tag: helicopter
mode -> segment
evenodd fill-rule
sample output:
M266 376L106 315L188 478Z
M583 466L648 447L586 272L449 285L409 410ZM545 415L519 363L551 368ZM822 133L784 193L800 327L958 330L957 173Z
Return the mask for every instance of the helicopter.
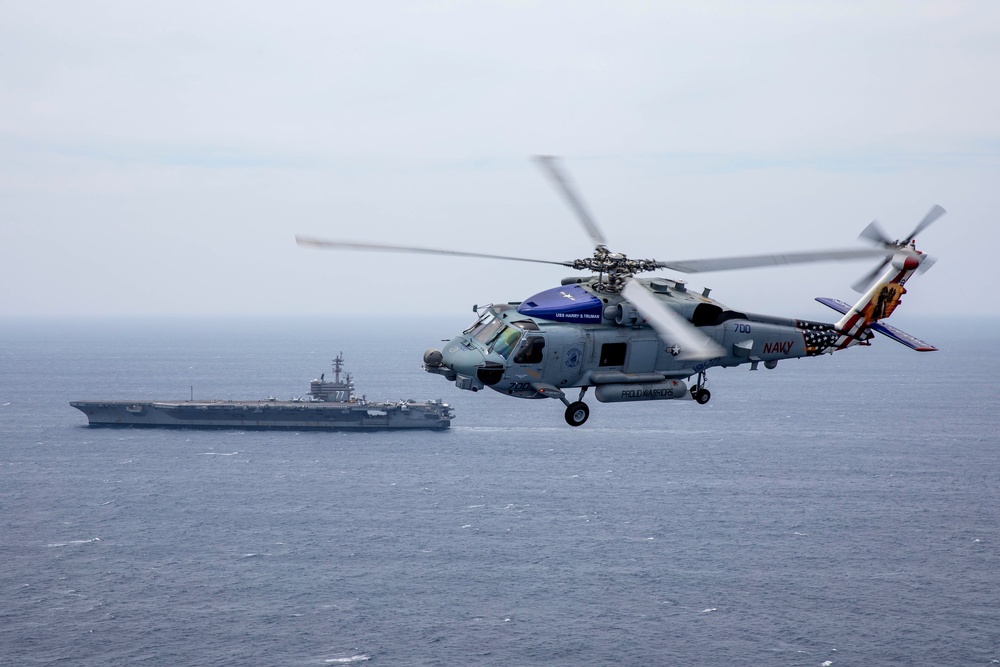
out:
M946 212L936 204L906 238L891 241L876 219L858 237L874 247L678 261L634 259L608 249L606 239L556 158L538 155L537 161L570 206L595 247L592 256L567 262L421 247L341 241L296 236L299 246L343 250L415 253L552 264L590 273L562 279L561 284L519 301L473 307L477 320L439 350L432 347L423 354L423 370L451 381L460 389L476 392L487 387L507 396L526 399L558 399L565 407L565 422L577 428L587 421L591 410L583 398L592 387L597 400L604 403L688 399L704 406L712 396L706 385L708 369L747 365L774 369L781 360L829 354L858 345L869 346L876 332L918 351L935 351L933 346L884 322L899 304L909 278L930 268L936 259L916 249L915 237ZM667 269L681 274L872 257L881 257L879 264L852 286L864 295L854 304L823 296L816 300L842 314L838 322L830 323L743 312L731 309L709 296L710 290L692 291L683 280L663 277L639 278L637 274Z

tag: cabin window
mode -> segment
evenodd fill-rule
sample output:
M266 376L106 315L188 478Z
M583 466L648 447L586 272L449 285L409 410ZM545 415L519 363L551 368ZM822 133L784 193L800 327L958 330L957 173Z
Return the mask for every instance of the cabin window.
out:
M627 346L626 342L619 342L617 343L609 343L602 345L599 365L603 367L608 366L620 366L624 365L625 361Z
M514 362L520 364L534 364L541 363L543 356L542 352L545 344L544 339L539 336L527 336L523 341L517 353L514 358Z

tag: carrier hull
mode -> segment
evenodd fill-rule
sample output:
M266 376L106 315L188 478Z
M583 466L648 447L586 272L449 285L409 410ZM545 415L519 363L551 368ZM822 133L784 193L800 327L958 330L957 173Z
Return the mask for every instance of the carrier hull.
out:
M390 429L447 429L453 416L449 405L439 402L369 403L365 404L285 401L74 401L69 404L83 412L93 427L116 427L276 429L281 430L367 430Z
M273 398L254 401L209 400L153 401L101 400L74 401L69 404L86 415L92 427L208 428L307 430L447 429L454 414L450 406L441 400L384 402L372 402L355 394L353 381L349 373L342 378L343 358L342 352L333 361L334 380L328 382L324 375L310 383L309 400L297 399L282 402Z

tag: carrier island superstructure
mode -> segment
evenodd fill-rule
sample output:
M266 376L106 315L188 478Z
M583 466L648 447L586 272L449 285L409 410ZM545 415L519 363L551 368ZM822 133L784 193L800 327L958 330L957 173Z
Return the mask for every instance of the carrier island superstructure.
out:
M324 375L311 381L307 399L278 400L272 397L260 400L89 400L73 401L69 404L86 414L90 426L122 427L275 429L294 430L447 429L454 414L450 405L440 400L381 402L370 401L355 394L352 375L343 372L343 353L333 360L333 381L327 381Z

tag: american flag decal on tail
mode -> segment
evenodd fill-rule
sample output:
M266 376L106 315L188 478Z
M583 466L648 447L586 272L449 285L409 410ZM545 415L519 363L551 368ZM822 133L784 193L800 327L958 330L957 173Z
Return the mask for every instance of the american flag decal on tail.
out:
M895 327L877 321L873 321L858 334L856 332L853 344L859 344L867 342L872 336L871 331L879 333L917 351L937 351L936 347L914 336ZM850 313L854 313L856 308L845 302L838 299L826 297L817 297L817 301L837 311L846 316ZM841 330L836 349L841 349L852 344L850 339ZM888 317L898 304L901 294L896 297L887 313L882 314L881 317ZM842 345L845 338L849 345ZM863 317L857 321L864 322Z

